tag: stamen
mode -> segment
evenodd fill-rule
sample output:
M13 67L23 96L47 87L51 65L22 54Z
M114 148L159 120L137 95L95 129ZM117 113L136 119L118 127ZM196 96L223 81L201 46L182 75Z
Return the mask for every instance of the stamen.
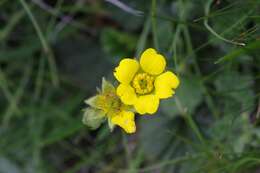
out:
M135 76L133 81L132 84L135 89L136 93L141 94L147 94L151 92L154 88L154 77L146 73L140 73Z

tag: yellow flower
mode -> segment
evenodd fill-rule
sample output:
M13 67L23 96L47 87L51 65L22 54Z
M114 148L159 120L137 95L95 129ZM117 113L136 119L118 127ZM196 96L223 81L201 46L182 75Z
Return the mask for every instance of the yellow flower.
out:
M124 132L130 133L134 133L136 131L136 127L134 119L134 113L130 111L123 111L125 110L121 111L120 113L113 116L112 115L111 121L112 123L117 125L124 129L126 131Z
M137 60L128 58L121 60L119 66L115 68L114 75L116 79L121 83L117 88L117 94L120 98L123 103L127 105L133 105L137 112L141 114L152 114L156 112L159 106L159 100L171 97L175 93L173 89L176 89L180 83L178 78L173 72L169 71L165 71L166 64L166 60L162 55L157 53L154 49L150 48L142 53L139 63Z
M99 127L103 121L103 120L107 118L108 120L109 126L112 130L114 125L117 125L124 129L127 133L133 133L137 130L136 129L134 118L134 113L130 111L130 108L122 102L116 93L114 86L110 83L103 79L102 86L102 91L97 95L88 99L85 102L91 107L86 109L83 118L83 123L90 127L90 128L95 129Z

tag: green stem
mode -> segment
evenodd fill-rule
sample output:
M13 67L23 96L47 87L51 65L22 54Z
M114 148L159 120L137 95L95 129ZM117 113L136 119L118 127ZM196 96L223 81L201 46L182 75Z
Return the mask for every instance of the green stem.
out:
M152 21L152 25L153 39L154 45L157 50L159 49L158 37L157 32L157 22L156 17L155 17L157 13L156 8L157 4L157 0L152 0L152 8L151 13Z
M200 78L202 79L203 78L201 73L200 68L198 64L196 54L194 53L192 44L190 34L187 27L185 26L183 26L184 37L186 38L187 47L188 51L188 54L191 54L193 58L194 66L196 72L199 77ZM203 80L200 80L200 85L204 94L205 94L206 102L209 108L212 112L214 117L217 119L219 117L219 113L216 107L212 97L211 96L208 91Z
M33 25L39 38L42 45L43 49L47 56L50 67L51 73L52 81L55 86L58 86L59 84L59 80L57 74L56 64L54 60L54 55L48 44L47 40L46 40L40 27L34 16L31 11L30 8L24 0L19 0L27 14Z
M170 49L170 53L173 54L173 58L172 56L174 62L174 66L177 72L179 72L178 67L178 60L177 55L178 57L177 52L177 44L180 37L181 31L181 24L178 24L176 30L173 40L171 45L172 45Z
M226 42L229 43L241 46L245 46L245 43L241 43L230 40L227 39L223 37L213 30L214 29L210 27L208 23L208 18L205 18L204 21L204 26L215 36L221 40ZM208 16L210 11L210 7L213 1L214 0L208 0L208 1L205 8L205 15Z
M198 127L194 121L193 120L190 114L188 113L187 112L180 101L176 95L175 98L177 107L182 114L189 125L190 127L193 131L201 143L204 145L206 144L205 140L202 135Z
M157 169L170 165L178 164L179 163L192 160L195 159L196 159L203 156L204 155L198 154L194 155L189 155L180 157L170 160L164 161L160 163L155 164L151 166L146 167L138 170L138 172L142 173L145 172L151 172L156 169Z
M146 41L150 30L151 24L151 17L148 17L146 20L146 22L144 24L143 30L137 44L136 52L135 56L136 58L140 57L141 52L145 49Z

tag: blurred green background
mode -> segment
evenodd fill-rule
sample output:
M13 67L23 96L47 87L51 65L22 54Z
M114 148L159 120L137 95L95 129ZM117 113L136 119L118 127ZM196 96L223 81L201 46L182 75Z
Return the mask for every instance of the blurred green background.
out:
M73 0L0 0L0 161L0 173L115 173L119 172L134 173L144 172L157 173L260 173L260 28L260 0L130 0ZM81 123L83 114L82 109L86 107L83 100L96 94L96 87L100 87L103 76L115 83L112 73L114 68L122 58L139 56L142 51L149 47L154 47L167 58L168 67L180 76L181 84L173 98L161 102L158 114L151 116L136 116L137 132L132 135L127 135L118 127L111 133L106 123L97 130L91 131Z

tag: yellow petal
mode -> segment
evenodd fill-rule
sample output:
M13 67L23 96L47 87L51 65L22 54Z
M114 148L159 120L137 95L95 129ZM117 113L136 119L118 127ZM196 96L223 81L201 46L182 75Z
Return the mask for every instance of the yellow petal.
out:
M169 71L166 72L160 75L155 79L155 84L154 82L155 88L155 93L157 97L162 98L168 98L172 96L175 92L172 90L177 88L180 82L179 81L178 77L173 73Z
M136 100L137 97L135 91L130 85L126 84L120 84L117 88L117 94L120 98L123 103L127 105L133 105Z
M139 68L139 63L135 59L131 59L127 58L122 60L121 61L118 67L115 68L114 75L116 79L120 82L125 84L129 84L138 70Z
M149 114L153 114L157 111L159 104L159 98L154 95L150 94L151 95L144 95L137 98L135 103L134 106L136 110L139 114L144 114L148 113Z
M162 55L158 54L157 53L154 49L150 48L146 50L145 50L141 56L140 63L141 66L144 71L152 75L157 75L163 72L165 68L166 64L165 58Z
M129 111L123 111L118 115L113 116L111 120L113 124L115 124L119 126L125 130L127 134L128 133L134 133L136 131L136 127L134 119L134 113Z

